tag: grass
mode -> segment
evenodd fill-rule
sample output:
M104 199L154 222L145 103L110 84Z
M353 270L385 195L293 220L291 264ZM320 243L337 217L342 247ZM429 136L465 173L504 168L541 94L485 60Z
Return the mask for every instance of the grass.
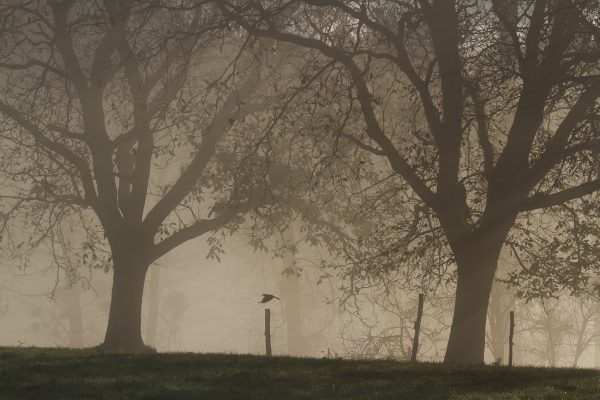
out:
M415 364L387 361L361 361L304 359L281 357L269 359L255 356L211 354L105 354L83 350L20 348L0 348L0 399L190 399L239 400L353 399L600 399L600 371L581 369L514 368L482 366L474 367L447 366L440 364Z

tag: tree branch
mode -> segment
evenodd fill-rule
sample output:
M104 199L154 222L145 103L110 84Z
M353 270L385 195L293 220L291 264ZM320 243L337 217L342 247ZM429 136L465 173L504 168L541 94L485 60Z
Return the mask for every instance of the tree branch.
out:
M529 211L560 205L567 202L593 193L600 190L600 178L559 192L549 194L537 194L525 200L519 207L519 211Z
M62 157L74 166L79 171L87 202L93 205L97 199L97 195L94 187L93 178L86 160L80 157L74 153L64 145L51 140L34 124L26 119L20 112L4 102L0 101L0 111L9 117L23 128L40 144L50 151Z
M160 242L154 245L149 255L151 260L156 260L166 254L173 249L186 242L197 237L212 231L215 231L221 228L231 221L237 215L234 213L223 213L211 219L202 219L191 225L181 229Z
M438 206L436 195L431 191L400 154L391 141L384 133L378 121L372 106L370 92L362 72L349 55L342 51L331 47L319 40L300 36L275 30L273 26L267 29L262 29L252 25L236 14L223 4L219 4L221 11L227 16L233 19L254 35L261 37L268 37L319 51L324 55L344 65L349 73L355 85L358 98L367 127L367 133L371 139L375 141L386 155L393 169L406 179L413 189L429 206L437 210Z
M180 202L184 199L205 169L214 153L218 142L231 126L231 118L241 101L249 97L254 91L260 80L259 65L254 65L246 81L236 90L229 94L227 98L215 116L210 127L205 133L192 161L169 190L148 213L143 224L151 231L155 231Z

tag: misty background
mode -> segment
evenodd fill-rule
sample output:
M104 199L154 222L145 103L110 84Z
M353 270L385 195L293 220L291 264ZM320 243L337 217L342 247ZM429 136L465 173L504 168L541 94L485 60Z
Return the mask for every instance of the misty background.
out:
M327 252L301 245L295 258L302 270L298 279L282 277L285 261L247 247L247 238L239 235L228 239L220 262L206 259L207 248L193 242L181 247L165 260L152 266L145 287L142 330L147 343L162 352L211 352L264 354L264 307L272 309L271 333L274 354L319 357L409 359L418 296L414 293L397 293L399 302L390 307L374 306L372 301L362 300L359 321L354 307L340 307L336 279L328 279L319 283L318 261ZM110 302L110 275L102 271L95 271L92 279L72 285L67 281L55 283L56 272L49 257L40 251L33 267L22 270L14 266L3 270L1 346L93 347L102 339ZM503 286L494 287L488 319L499 321L491 328L488 320L486 362L492 362L508 355L508 311L516 310L515 365L600 367L600 327L597 302L564 295L557 299L525 303ZM419 356L421 360L440 361L443 357L452 311L450 293L447 298L426 299ZM296 331L288 331L285 280L296 281L299 297L301 321ZM261 292L278 294L284 300L263 305L258 303ZM501 263L509 268L518 267L517 262L507 251Z
M420 293L425 299L417 357L418 361L508 364L509 314L515 312L514 365L600 367L600 156L600 5L595 1L345 1L320 2L111 1L10 1L0 6L0 154L2 255L0 273L0 346L95 347L111 351L210 352L265 354L264 307L270 308L273 354L308 357L410 360ZM259 304L263 292L281 299Z

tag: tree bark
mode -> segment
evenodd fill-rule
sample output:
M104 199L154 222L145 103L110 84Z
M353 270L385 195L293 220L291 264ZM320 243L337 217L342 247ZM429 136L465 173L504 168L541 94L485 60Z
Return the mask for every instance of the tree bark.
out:
M498 231L482 230L471 239L466 242L459 252L455 252L458 272L454 314L447 348L444 363L472 364L484 364L486 322L489 300L501 249L508 233L509 227Z
M113 275L113 282L112 295L106 334L104 342L100 347L102 350L135 352L142 351L147 348L144 344L141 332L141 325L142 303L145 278L149 265L139 261L135 261L135 257L128 256L121 259L115 259Z

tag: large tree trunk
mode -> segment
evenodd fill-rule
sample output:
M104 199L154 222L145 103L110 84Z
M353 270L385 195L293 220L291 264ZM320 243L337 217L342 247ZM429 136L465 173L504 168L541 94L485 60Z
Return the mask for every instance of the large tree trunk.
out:
M101 346L102 350L115 351L141 351L146 349L141 334L141 318L144 283L148 265L133 261L134 257L126 257L120 260L115 259L113 275L113 283L111 303L106 334L104 342Z
M444 362L449 363L472 364L480 364L484 362L486 320L489 300L500 252L509 229L486 231L481 232L463 245L456 258L458 272L455 305L451 330Z

